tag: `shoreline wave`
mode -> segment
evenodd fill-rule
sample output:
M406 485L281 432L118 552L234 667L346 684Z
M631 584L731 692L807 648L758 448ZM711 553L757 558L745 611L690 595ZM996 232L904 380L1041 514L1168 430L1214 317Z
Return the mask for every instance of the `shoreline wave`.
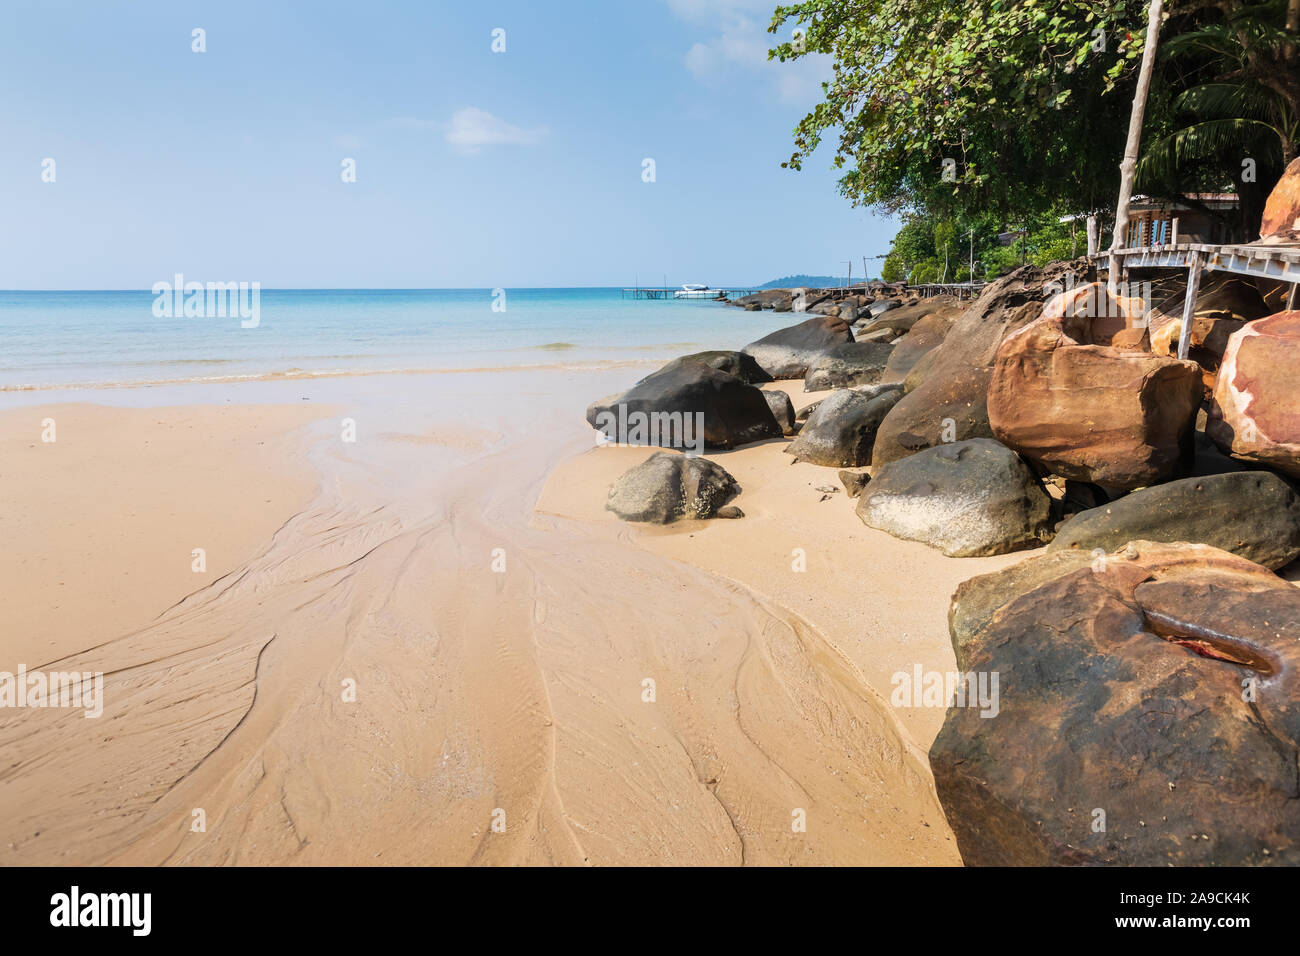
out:
M296 368L264 372L209 376L196 376L120 381L95 381L89 382L0 384L0 393L20 392L91 390L171 386L176 385L305 380L383 375L427 375L549 371L590 371L657 365L658 359L641 359L621 359L487 366L443 368L422 367L374 369L338 369L308 370Z

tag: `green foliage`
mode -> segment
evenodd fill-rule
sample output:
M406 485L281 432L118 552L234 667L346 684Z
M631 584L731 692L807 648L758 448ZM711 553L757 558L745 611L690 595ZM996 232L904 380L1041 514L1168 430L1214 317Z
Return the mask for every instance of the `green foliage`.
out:
M884 259L881 270L881 279L886 282L895 282L902 281L906 276L906 270L901 260L897 255L891 254Z
M941 262L935 258L930 258L921 261L914 266L908 280L910 285L918 285L938 282L940 277Z
M1287 20L1287 0L1243 1L1205 4L1190 14L1176 15L1166 26L1157 91L1164 105L1149 128L1137 174L1137 188L1166 197L1186 196L1199 192L1236 192L1242 201L1237 216L1224 222L1238 241L1254 240L1266 196L1288 162L1300 153L1300 51L1296 50L1300 22Z
M836 0L806 0L776 7L769 29L772 34L792 26L799 38L775 45L768 57L783 61L816 54L830 55L834 69L821 101L797 125L788 167L798 169L825 139L833 145L840 190L852 203L904 215L905 222L886 261L891 276L929 276L936 261L942 278L975 249L976 278L993 277L1027 261L1040 264L1082 253L1084 242L1059 215L1109 211L1115 202L1137 70L1145 37L1149 0ZM1242 199L1231 228L1242 242L1252 238L1265 199L1286 163L1300 152L1300 5L1294 0L1167 0L1159 60L1147 103L1137 187L1196 207L1195 193L1235 191ZM1025 233L1007 246L997 242L996 233L1016 231ZM967 253L953 260L952 245Z
M1141 49L1141 31L1131 31L1146 12L1143 0L948 0L812 0L776 8L770 31L793 22L806 32L802 44L780 43L768 55L782 61L816 53L831 54L835 65L823 99L795 128L795 150L786 165L797 170L826 135L836 136L835 167L845 169L839 188L852 202L892 211L937 211L945 218L988 212L1006 218L1039 213L1064 201L1073 208L1093 208L1115 192L1128 103L1123 95L1107 95L1127 80Z
M951 219L937 219L934 214L918 213L906 218L893 243L881 275L888 281L907 280L911 285L938 281L959 282L969 279L969 264L973 252L976 278L981 280L995 278L1028 263L1040 266L1056 261L1071 259L1086 253L1086 235L1082 221L1072 225L1056 211L1023 220L1017 229L1002 229L998 220L990 215ZM1004 245L1002 237L1014 233L1009 244ZM943 271L947 252L947 272Z

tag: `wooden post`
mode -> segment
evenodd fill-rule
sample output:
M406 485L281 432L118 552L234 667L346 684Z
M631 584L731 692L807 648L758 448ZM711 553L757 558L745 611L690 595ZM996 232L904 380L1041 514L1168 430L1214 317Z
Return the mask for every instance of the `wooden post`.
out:
M1170 245L1175 245L1178 243L1179 235L1179 227L1180 221L1178 217L1174 217L1172 220L1171 230Z
M1121 165L1121 188L1116 210L1116 219L1112 242L1108 286L1112 295L1118 294L1119 258L1117 254L1125 238L1129 217L1129 207L1138 157L1141 133L1154 64L1164 0L1152 0L1149 10L1149 17L1143 57L1131 113L1125 154Z
M1198 250L1192 253L1189 263L1188 281L1177 355L1180 360L1187 360L1189 352L1191 331L1194 319L1196 301L1198 294L1202 271L1202 253Z
M1295 311L1300 305L1300 283L1293 282L1289 294L1286 309L1286 311Z
M1096 215L1088 215L1086 222L1087 244L1087 252L1089 257L1095 256L1099 252L1100 236L1099 222Z

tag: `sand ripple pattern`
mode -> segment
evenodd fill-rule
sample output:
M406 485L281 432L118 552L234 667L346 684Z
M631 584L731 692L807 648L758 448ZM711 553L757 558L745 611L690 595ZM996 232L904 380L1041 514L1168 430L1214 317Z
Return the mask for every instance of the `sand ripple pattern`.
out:
M379 494L373 468L344 465L310 508L286 522L258 558L170 608L144 628L45 667L106 671L104 717L87 721L79 711L23 711L0 715L0 861L7 863L216 864L886 864L957 861L933 799L929 776L900 740L892 718L850 665L801 619L731 583L628 544L628 530L533 515L531 505L556 455L533 438L513 435L485 449L463 448L433 483L438 495L401 501ZM414 467L421 446L401 441L397 468ZM492 549L504 548L507 572L492 571ZM205 833L190 829L199 808L207 816ZM344 681L356 681L356 702L343 700ZM654 680L656 701L642 700L645 679ZM806 833L791 828L798 810L806 815ZM502 810L505 832L491 829Z

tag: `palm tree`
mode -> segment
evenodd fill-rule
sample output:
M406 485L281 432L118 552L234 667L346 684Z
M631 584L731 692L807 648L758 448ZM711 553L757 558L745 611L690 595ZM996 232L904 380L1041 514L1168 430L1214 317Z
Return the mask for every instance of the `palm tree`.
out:
M1300 152L1300 75L1297 71L1297 35L1300 31L1300 0L1231 1L1213 4L1213 17L1169 38L1162 52L1170 71L1185 70L1194 81L1173 98L1171 108L1176 128L1152 142L1138 166L1138 178L1143 188L1161 188L1178 193L1194 193L1209 186L1222 188L1230 178L1241 198L1238 231L1253 233L1269 191L1287 164ZM1254 177L1242 176L1245 160L1253 160Z

